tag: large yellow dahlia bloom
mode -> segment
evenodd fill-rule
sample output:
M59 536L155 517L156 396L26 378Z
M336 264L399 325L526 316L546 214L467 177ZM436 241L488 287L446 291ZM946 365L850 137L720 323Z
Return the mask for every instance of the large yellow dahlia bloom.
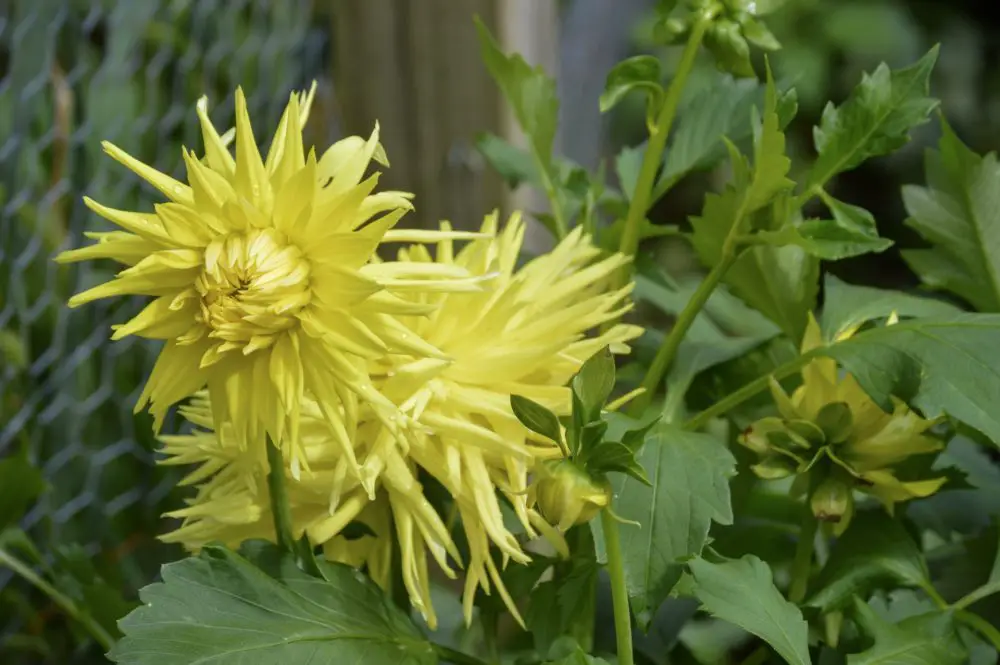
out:
M543 520L530 502L530 475L538 463L561 456L558 446L526 430L511 412L510 394L526 395L565 415L570 412L569 380L587 358L606 345L624 353L627 342L642 333L637 326L617 324L600 334L586 335L626 311L629 287L608 293L607 278L627 260L619 254L605 258L578 229L550 252L517 269L525 224L516 215L500 233L495 215L486 219L481 236L456 252L448 236L438 243L435 259L422 245L402 249L400 259L467 273L492 275L481 292L410 295L412 303L426 306L427 316L402 317L407 326L447 355L446 360L409 353L386 354L370 362L376 388L418 424L413 437L395 438L381 419L363 416L352 438L355 459L364 459L369 477L378 479L374 499L347 471L344 453L333 443L327 424L310 404L303 407L302 446L308 467L298 479L289 477L288 490L296 537L304 532L333 559L368 568L376 582L386 583L393 537L399 542L403 578L413 604L434 625L427 560L428 551L447 575L453 575L451 564L466 565L465 613L470 620L476 589L495 587L517 617L490 551L496 545L504 561L527 562L529 557L504 521L498 489L531 538L540 532L562 547L560 534ZM273 538L265 479L259 468L246 463L230 432L207 432L164 438L167 463L200 465L185 481L199 485L190 506L173 514L186 520L179 530L165 537L195 549L214 539L233 544L250 537ZM470 559L462 562L445 522L429 503L419 481L420 470L438 480L454 500L452 514L461 519ZM186 416L207 431L212 425L206 404L199 402L183 409Z
M370 138L350 137L336 143L320 156L304 148L302 132L315 88L309 94L292 94L265 160L258 151L242 90L236 92L235 158L209 119L204 98L197 107L205 145L204 160L184 148L187 183L180 182L139 161L108 142L103 145L109 155L154 186L169 200L148 213L117 210L85 198L86 206L124 230L89 234L98 244L62 253L57 260L111 259L126 266L114 279L72 297L71 307L113 296L136 295L154 298L134 319L115 327L114 340L131 335L166 341L135 409L149 405L157 431L169 407L207 386L210 393L215 428L227 422L241 448L264 441L266 435L283 446L296 473L306 461L298 444L302 402L310 396L332 428L333 442L356 474L361 472L347 429L363 403L391 430L401 422L397 408L371 385L364 362L393 351L442 358L442 354L405 329L393 315L422 311L402 296L428 289L475 289L475 280L456 266L370 262L380 241L412 237L389 231L411 207L406 192L373 193L379 175L364 177L371 160L386 163L376 127ZM263 445L253 445L258 461L263 460Z

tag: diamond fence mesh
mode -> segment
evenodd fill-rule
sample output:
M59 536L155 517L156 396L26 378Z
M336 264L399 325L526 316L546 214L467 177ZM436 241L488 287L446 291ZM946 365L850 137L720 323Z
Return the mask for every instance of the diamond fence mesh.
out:
M58 265L51 260L57 251L82 244L84 231L110 228L80 202L84 194L115 208L149 210L158 195L102 152L101 140L108 140L163 171L182 176L181 147L201 148L193 104L207 93L216 126L232 126L233 90L243 85L259 136L275 124L290 92L319 78L322 92L328 64L329 21L307 0L0 0L0 457L25 450L51 487L22 523L45 553L60 543L80 543L93 558L110 565L128 590L149 581L161 561L180 553L166 551L154 538L166 528L160 515L181 502L173 493L175 477L155 467L149 417L132 415L132 408L158 347L134 338L110 343L110 326L138 311L139 303L97 303L72 311L64 305L71 294L111 277L114 265ZM0 640L37 621L21 586L0 568ZM313 115L325 136L312 136L320 144L333 133L321 103Z

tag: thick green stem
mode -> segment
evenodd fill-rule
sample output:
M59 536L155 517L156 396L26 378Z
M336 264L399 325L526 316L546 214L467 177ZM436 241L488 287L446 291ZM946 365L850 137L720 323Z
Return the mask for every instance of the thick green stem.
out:
M551 208L552 217L554 221L556 240L557 242L565 238L568 232L568 225L564 215L561 195L555 186L545 166L536 155L535 163L541 178L543 188L549 201Z
M7 567L45 594L69 616L83 627L101 646L105 652L109 651L114 644L115 640L95 619L80 609L73 600L59 591L19 559L0 547L0 567Z
M952 607L957 610L962 610L983 599L997 593L1000 593L1000 581L996 581L985 585L971 592L954 603Z
M788 600L797 604L802 602L806 597L814 550L818 523L807 505L806 506L801 526L799 538L797 543L791 571L791 583Z
M680 101L704 35L712 20L712 14L705 14L693 27L674 77L667 90L659 114L650 129L650 134L628 211L620 243L620 251L627 256L635 256L640 239L642 223L652 203L652 195L668 138ZM624 285L627 281L631 267L625 267L619 274L618 286Z
M700 284L678 317L670 332L659 349L642 382L645 392L636 397L628 408L629 415L638 416L647 408L670 367L687 332L722 279L737 257L734 251L724 251L723 258Z
M441 659L454 665L487 665L487 663L473 656L464 653L443 645L433 643L432 645L434 650Z
M780 380L795 373L816 356L815 350L801 355L777 368L770 373L760 377L746 384L710 407L694 416L685 423L684 428L688 430L699 430L714 418L722 415L759 393L768 388L771 377L776 380Z
M291 514L286 490L284 461L280 448L272 442L267 441L267 455L269 467L268 482L271 506L276 536L276 541L280 547L293 554L298 553L293 535Z
M619 665L634 665L630 611L620 542L619 525L608 510L603 510L601 514L602 526L607 556L607 568L611 584L618 661Z
M1000 652L1000 630L992 624L978 615L966 610L960 610L955 612L955 617L960 621L964 623L985 638Z

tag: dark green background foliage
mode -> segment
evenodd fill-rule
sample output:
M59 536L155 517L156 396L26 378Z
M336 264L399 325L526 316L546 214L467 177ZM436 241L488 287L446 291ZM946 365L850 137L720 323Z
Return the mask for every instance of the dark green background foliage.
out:
M996 516L1000 512L998 455L981 434L998 438L994 315L978 340L958 308L1000 314L1000 220L1000 167L988 152L1000 148L1000 21L987 3L965 0L790 0L766 22L782 48L768 58L780 94L765 102L762 84L722 76L706 56L696 62L657 187L670 190L650 212L637 282L638 319L652 329L637 345L637 362L618 369L621 383L635 382L663 339L663 331L694 293L700 275L724 242L711 220L795 182L828 181L826 200L810 200L803 213L837 223L835 236L812 236L801 226L792 242L811 256L794 279L769 284L786 299L770 302L745 290L747 281L771 279L767 262L748 254L694 322L668 380L689 390L667 408L678 420L792 359L807 307L818 295L826 339L848 323L899 314L934 317L935 323L908 322L894 330L874 329L824 350L850 369L877 399L902 394L932 415L943 409L963 423L936 464L966 484L901 509L897 521L863 510L851 532L828 552L801 610L781 596L803 506L786 496L763 490L746 469L750 455L703 433L683 433L665 424L639 456L650 482L615 476L621 517L655 524L650 499L681 506L652 540L623 526L628 589L637 621L636 650L642 664L693 663L695 657L743 659L765 640L787 662L809 662L805 621L832 609L854 618L843 637L851 663L989 664L991 653L927 599L930 584L950 603L984 585L1000 586ZM207 93L217 125L229 125L233 88L244 85L255 123L273 126L289 92L317 78L330 99L329 2L252 0L11 0L0 4L0 466L0 545L30 563L111 635L162 564L182 555L154 539L168 527L158 516L181 503L174 475L156 468L148 417L130 412L156 349L136 340L109 343L109 325L136 310L137 303L95 305L71 312L63 306L69 294L109 277L109 267L58 267L50 259L96 223L79 202L84 193L122 209L148 205L151 193L100 152L104 138L169 172L180 168L180 146L199 147L193 102ZM588 173L562 158L577 138L537 126L533 158L484 137L479 147L511 182L549 178L559 204L555 215L540 220L551 228L579 218L616 246L623 199L635 186L641 153L631 148L645 140L645 98L622 89L602 100L610 108L601 142L609 182L599 188ZM218 574L241 597L271 601L247 619L275 630L274 619L299 596L320 599L313 617L285 616L279 631L296 633L310 649L308 619L320 621L322 635L346 630L338 592L373 598L371 586L338 568L324 567L325 581L308 579L256 544L238 556L218 549L173 565L143 599L158 601ZM542 582L527 611L528 635L499 622L499 639L513 655L535 648L553 663L602 663L560 636L590 605L579 600L597 588L597 618L578 638L604 655L615 651L606 578L586 556L560 564L558 580ZM47 599L0 568L0 660L6 663L105 663L100 650ZM842 104L866 71L876 80L915 63L937 43L942 44L929 86L948 122L915 123L934 106L920 91L931 59L891 80L892 95L911 102L879 119L876 146L832 166L814 151L814 126L824 153L850 143L825 103ZM352 656L399 654L399 662L435 662L432 648L395 607L379 607L349 626L364 633ZM622 43L622 55L642 55L621 80L671 77L680 49L656 46L651 2ZM765 108L763 132L793 159L752 164L765 181L724 190L731 171L722 134L752 157L752 107ZM451 594L440 590L442 629L434 639L461 649L484 638L460 629ZM859 284L917 292L918 273L951 293L941 300L891 298ZM960 385L937 379L950 372L942 346L956 347L976 365ZM195 645L203 626L228 622L222 601L206 596L205 615L183 629ZM513 572L509 587L527 592L551 562L541 557L537 567ZM573 547L604 562L603 539L571 531ZM985 621L1000 626L1000 594L969 603ZM919 381L888 348L908 346L930 375ZM131 615L132 638L162 640L163 634L141 623L160 607ZM761 395L730 414L741 425L753 420L768 400ZM325 144L337 136L320 99L315 139ZM598 22L561 38L584 43L605 26ZM135 641L124 640L115 657L139 663ZM695 251L674 237L670 225L694 232ZM751 63L763 81L764 56L754 47ZM480 598L481 613L502 614L501 605ZM846 662L829 649L816 660L823 665ZM556 113L544 97L522 103ZM504 62L486 61L494 76L503 77ZM908 144L899 140L909 124L918 124ZM333 642L316 647L317 657L329 657ZM708 614L740 627L720 629ZM565 14L587 2L561 2ZM603 86L606 70L587 74Z

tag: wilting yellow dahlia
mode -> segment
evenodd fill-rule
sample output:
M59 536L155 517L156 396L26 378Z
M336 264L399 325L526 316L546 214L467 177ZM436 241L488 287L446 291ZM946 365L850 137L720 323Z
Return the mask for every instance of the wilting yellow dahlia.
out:
M924 419L901 401L894 399L892 413L885 412L873 401L849 372L840 377L835 360L817 357L802 369L803 383L789 397L775 380L771 386L780 417L763 418L752 424L740 438L741 443L757 453L761 461L752 468L759 477L773 479L796 475L800 486L808 492L812 511L818 519L836 524L835 533L843 533L854 513L854 490L874 495L891 511L895 503L933 494L944 484L946 478L926 478L928 464L913 464L921 456L939 451L943 446L942 441L929 432L935 421ZM806 353L822 344L821 331L811 315L801 350ZM842 340L854 333L852 328L839 335Z
M355 474L360 468L347 429L363 403L392 431L400 421L397 408L373 388L364 361L395 352L442 358L446 357L407 330L392 315L424 310L399 296L430 289L465 290L478 287L459 266L370 262L379 242L420 238L427 234L389 231L411 206L406 192L373 193L379 175L364 176L371 160L387 163L378 139L378 125L368 140L352 136L336 143L320 156L303 146L302 127L307 118L315 87L307 94L292 94L265 160L258 151L242 90L236 92L235 158L210 121L204 98L197 105L205 146L205 159L184 148L188 183L178 182L106 142L105 152L157 188L169 200L148 213L117 210L85 198L86 206L125 230L88 234L97 244L63 253L57 260L111 259L126 266L113 280L72 297L71 307L102 298L127 295L151 296L153 300L133 319L114 328L113 340L132 335L166 341L135 410L148 404L158 430L168 408L206 386L211 394L215 428L227 422L241 448L264 441L266 434L283 446L295 471L307 462L297 441L304 398L311 396L333 428L333 441ZM263 459L263 445L254 445L258 460Z
M452 564L466 566L465 611L469 621L476 589L496 589L519 619L490 550L496 545L504 561L528 562L523 546L505 525L498 492L505 496L530 538L542 534L564 547L560 534L529 504L529 476L538 464L562 455L557 445L526 430L509 407L511 393L531 397L561 414L569 414L571 398L567 383L586 359L605 346L624 353L627 342L642 333L637 326L617 324L600 334L586 335L626 311L629 287L608 293L605 279L627 260L618 254L605 259L580 230L574 231L556 248L516 269L525 226L517 215L498 233L496 215L486 218L482 236L456 252L450 239L438 242L436 259L421 245L402 250L401 259L466 274L491 274L480 292L409 295L430 314L402 318L407 327L447 355L447 359L395 352L370 361L376 387L419 425L411 438L395 438L382 420L364 415L352 438L355 459L365 459L366 478L377 478L374 500L348 471L343 452L329 440L328 425L311 405L303 405L302 449L309 468L287 486L295 530L323 547L329 558L367 567L377 581L384 582L393 537L399 542L403 577L412 602L433 626L427 554L450 576ZM219 436L210 432L164 438L169 464L201 464L186 480L200 486L190 506L173 514L186 520L180 529L166 537L195 549L212 540L234 543L249 537L273 537L265 478L260 470L241 466L239 448L225 428ZM421 469L438 480L454 500L453 514L460 518L468 545L469 561L461 561L443 520L428 501L417 478ZM207 405L200 403L183 409L186 416L203 428L211 428Z

